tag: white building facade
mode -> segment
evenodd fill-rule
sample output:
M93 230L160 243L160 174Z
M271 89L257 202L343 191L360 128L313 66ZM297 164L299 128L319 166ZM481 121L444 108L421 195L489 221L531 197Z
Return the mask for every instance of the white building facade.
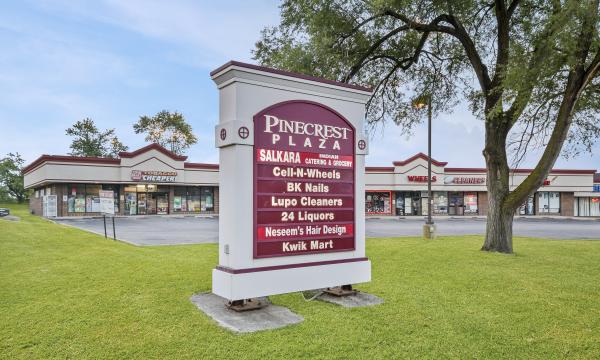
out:
M42 215L42 196L47 195L57 195L57 216L80 216L99 215L99 190L113 190L115 195L115 213L120 215L219 214L219 165L187 162L187 157L174 154L156 144L152 144L133 152L120 153L120 159L43 155L23 169L25 187L34 190L30 200L30 210L35 214ZM427 214L427 156L421 153L403 161L395 161L391 167L365 167L365 216L422 216ZM542 187L536 191L518 211L516 215L600 217L600 174L591 169L553 169ZM458 168L448 167L446 162L432 160L433 215L462 216L486 216L487 210L486 170L482 168ZM511 190L517 187L532 170L516 169L511 172Z

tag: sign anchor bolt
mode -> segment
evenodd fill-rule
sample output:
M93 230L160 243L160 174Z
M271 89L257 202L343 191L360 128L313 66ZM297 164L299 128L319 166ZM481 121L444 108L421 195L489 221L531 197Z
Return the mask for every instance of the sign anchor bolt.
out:
M324 292L324 293L335 296L339 297L355 295L358 293L358 290L353 289L351 284L347 285L343 285L338 287L327 288Z
M250 299L237 300L229 301L226 306L226 307L231 310L238 312L242 312L261 309L268 306L268 301L261 299L252 298Z

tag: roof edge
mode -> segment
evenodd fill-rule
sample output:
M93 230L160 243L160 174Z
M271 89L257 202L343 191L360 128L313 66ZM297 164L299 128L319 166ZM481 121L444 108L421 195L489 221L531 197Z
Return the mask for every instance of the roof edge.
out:
M373 89L369 87L351 84L304 74L271 68L259 65L251 64L233 60L232 60L210 72L210 76L213 77L229 67L234 66L280 75L302 79L336 86L372 93Z
M185 161L188 157L183 155L179 155L165 148L157 143L153 143L132 152L120 152L119 155L122 158L131 158L141 154L152 150L156 150L168 156L174 160Z
M44 154L26 166L21 169L21 174L26 174L32 171L33 169L42 164L49 161L79 162L100 163L120 164L120 158L96 157L86 157L63 155L52 155Z

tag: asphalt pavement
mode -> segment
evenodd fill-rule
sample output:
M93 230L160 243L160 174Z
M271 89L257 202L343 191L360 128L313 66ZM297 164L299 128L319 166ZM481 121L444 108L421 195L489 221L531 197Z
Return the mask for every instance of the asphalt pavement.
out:
M218 238L218 217L170 216L147 216L145 217L117 217L115 221L116 235L117 239L137 245L171 245L201 243L216 243ZM554 239L600 239L600 219L542 218L528 218L516 217L514 224L514 236L536 237ZM391 217L387 218L366 218L366 237L389 237L418 236L422 234L423 217L410 217L404 218ZM458 217L444 217L434 219L438 230L438 236L484 234L486 222L484 218ZM57 219L55 222L104 235L103 218L78 218L76 219ZM108 237L113 237L111 220L107 218L107 227Z

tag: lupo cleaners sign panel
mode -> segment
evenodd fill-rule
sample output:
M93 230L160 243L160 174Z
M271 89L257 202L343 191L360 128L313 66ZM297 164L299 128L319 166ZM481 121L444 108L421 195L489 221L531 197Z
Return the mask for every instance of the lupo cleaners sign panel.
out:
M289 101L267 108L254 117L255 154L254 173L254 257L258 258L353 250L355 246L354 231L354 178L355 165L354 152L354 129L341 116L319 104L306 101Z

